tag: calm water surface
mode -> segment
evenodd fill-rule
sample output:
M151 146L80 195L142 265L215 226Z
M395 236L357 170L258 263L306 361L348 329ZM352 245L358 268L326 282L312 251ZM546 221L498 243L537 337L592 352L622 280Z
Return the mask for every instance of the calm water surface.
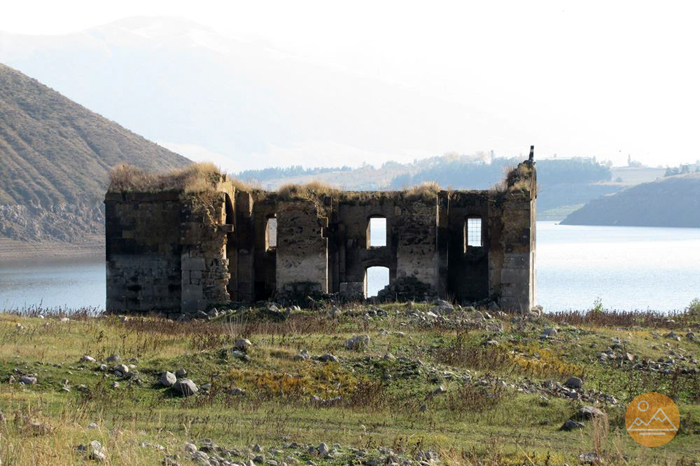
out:
M550 222L538 222L537 274L538 278L538 302L548 311L573 309L582 310L591 308L598 297L607 309L681 311L695 298L700 298L700 229L565 226ZM36 306L54 308L105 307L105 265L101 258L92 260L24 263L0 263L0 309L25 308Z

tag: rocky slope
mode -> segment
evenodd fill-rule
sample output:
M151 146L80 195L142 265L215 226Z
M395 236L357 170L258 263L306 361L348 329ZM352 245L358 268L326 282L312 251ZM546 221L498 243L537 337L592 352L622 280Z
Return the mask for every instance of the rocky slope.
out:
M189 160L141 137L70 100L35 80L7 66L0 64L0 237L25 241L46 241L81 242L87 237L101 233L103 216L102 199L107 185L109 168L121 163L127 163L149 170L165 170L187 165Z
M657 227L700 227L700 173L683 176L673 176L656 181L635 186L613 195L606 196L592 201L568 216L562 223L570 225L650 226Z

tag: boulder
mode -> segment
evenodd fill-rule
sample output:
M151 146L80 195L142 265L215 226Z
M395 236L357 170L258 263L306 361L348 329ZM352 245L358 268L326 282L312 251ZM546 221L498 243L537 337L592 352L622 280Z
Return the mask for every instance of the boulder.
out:
M335 356L331 354L327 353L318 358L319 361L324 362L339 362L339 359Z
M130 371L129 367L124 364L120 364L116 366L115 367L113 371L116 375L122 377L126 377L129 375Z
M239 339L235 341L234 345L234 349L245 352L247 352L252 345L252 343L247 339Z
M582 406L578 411L572 419L577 420L590 420L594 418L599 417L605 416L605 413L600 409L593 406Z
M345 344L347 349L352 350L358 351L364 349L369 345L370 339L369 335L357 335L347 340Z
M173 384L172 388L179 394L186 397L192 396L196 394L199 390L195 383L189 379L179 379Z
M583 381L578 377L573 376L569 378L568 378L564 384L567 388L574 389L578 389L582 388L583 384Z
M564 431L571 431L576 429L580 429L584 427L584 424L580 422L569 419L561 426L559 430Z
M24 375L19 378L19 382L24 384L25 385L35 385L37 382L37 378L36 376L28 375Z
M162 386L166 387L170 387L174 385L177 381L177 377L173 373L166 371L161 376L159 382Z

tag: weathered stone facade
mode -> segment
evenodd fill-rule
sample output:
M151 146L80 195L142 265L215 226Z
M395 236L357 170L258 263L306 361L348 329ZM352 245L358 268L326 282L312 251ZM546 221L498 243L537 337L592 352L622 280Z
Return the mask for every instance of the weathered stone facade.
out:
M368 267L388 267L390 283L379 296L384 299L421 299L439 297L464 303L492 299L508 310L525 310L535 305L535 223L537 190L534 163L530 160L521 164L509 174L503 188L486 191L444 191L422 190L391 192L340 192L285 194L253 190L244 191L221 182L214 190L197 193L174 192L108 192L106 197L107 285L107 310L114 312L195 312L233 301L249 303L262 300L329 295L350 300L365 298ZM369 245L369 226L372 218L386 219L386 242L382 247Z

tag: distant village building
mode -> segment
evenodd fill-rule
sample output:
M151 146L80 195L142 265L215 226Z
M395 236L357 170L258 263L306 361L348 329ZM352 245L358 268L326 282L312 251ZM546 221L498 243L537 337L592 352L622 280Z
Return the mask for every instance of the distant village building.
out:
M537 187L535 166L532 156L510 172L500 187L482 191L449 191L430 186L390 192L347 192L313 185L287 187L275 192L252 189L237 184L211 167L196 165L180 173L160 176L147 175L125 166L115 173L106 197L107 311L120 313L137 312L191 313L232 302L249 303L271 299L284 301L331 295L338 299L359 300L367 298L367 272L376 266L388 269L389 284L378 294L382 300L420 300L437 297L463 303L494 301L507 310L529 310L536 302L535 247L535 226Z

